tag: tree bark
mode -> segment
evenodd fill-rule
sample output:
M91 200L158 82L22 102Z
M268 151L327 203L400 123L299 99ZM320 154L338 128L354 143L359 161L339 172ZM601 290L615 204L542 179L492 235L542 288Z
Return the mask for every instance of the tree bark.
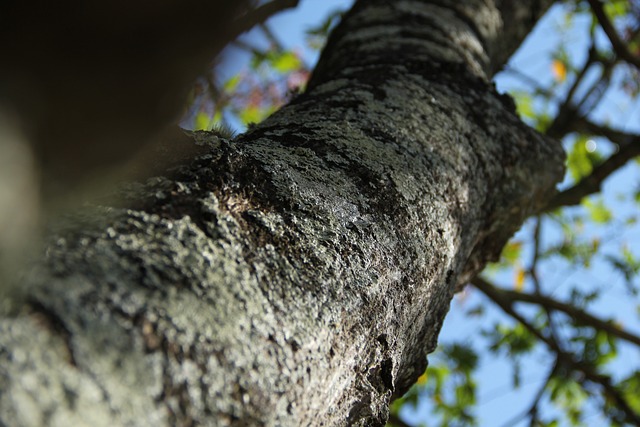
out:
M545 207L563 173L561 145L536 133L518 120L511 99L497 93L489 81L550 2L432 1L358 1L331 36L306 93L232 142L197 132L205 153L143 183L125 186L115 207L92 207L75 216L51 236L42 259L25 276L25 304L18 312L0 319L0 423L8 425L149 425L384 426L390 400L402 394L424 370L454 292L500 253L502 246L527 216Z

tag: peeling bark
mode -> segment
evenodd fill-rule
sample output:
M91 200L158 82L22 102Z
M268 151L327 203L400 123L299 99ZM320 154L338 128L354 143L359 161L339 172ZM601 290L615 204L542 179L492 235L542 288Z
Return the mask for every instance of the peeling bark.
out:
M502 49L513 50L545 8L541 5L532 16L509 12L513 29L503 27L502 3L438 1L359 1L333 34L305 94L233 142L198 133L208 152L163 175L126 188L117 207L98 207L77 215L51 238L42 261L25 278L26 305L17 315L0 320L0 423L11 425L147 425L384 426L390 400L402 394L423 372L455 290L498 256L502 246L527 216L545 207L562 175L563 154L558 143L544 138L518 121L511 101L496 92L489 79L506 58Z

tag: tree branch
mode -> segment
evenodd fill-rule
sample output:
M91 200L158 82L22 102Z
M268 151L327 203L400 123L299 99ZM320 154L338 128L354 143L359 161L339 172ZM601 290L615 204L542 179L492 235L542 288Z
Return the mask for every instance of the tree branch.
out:
M540 85L538 81L534 78L508 64L506 64L501 72L510 74L519 79L526 84L532 87L534 94L538 94L543 96L549 99L552 99L560 104L563 100L558 97L554 92Z
M297 7L299 0L273 0L270 2L262 5L248 12L237 19L237 24L235 28L237 36L259 24L261 24L274 15L286 9Z
M536 218L536 223L533 240L534 240L534 247L531 264L529 271L529 273L534 284L534 291L536 295L541 295L541 287L537 272L537 265L540 253L540 240L542 224L541 216L540 218L539 214ZM556 323L554 320L552 310L545 306L543 306L545 313L547 316L551 337L557 342L559 342L559 335L557 331Z
M533 281L536 294L540 294L541 290L540 283L537 274L537 265L539 260L540 250L540 238L542 225L541 222L541 217L539 214L535 219L535 227L533 235L533 241L534 245L531 263L530 265L529 272Z
M600 78L595 82L592 85L584 95L576 108L579 113L578 117L586 117L598 106L602 98L609 88L612 74L617 61L609 61L607 62L601 62L602 68Z
M575 119L571 124L570 131L604 137L621 147L634 143L640 138L640 134L633 134L624 132L601 124L597 124L585 118L580 117Z
M640 57L633 55L624 41L618 35L611 21L609 20L604 11L603 6L600 0L588 0L593 12L612 45L614 50L618 56L639 69L640 69Z
M599 373L591 363L576 359L573 354L563 351L556 341L548 337L522 317L513 307L514 302L505 296L503 292L480 277L475 277L472 281L473 285L501 308L506 313L519 322L532 334L546 344L549 349L556 353L558 361L562 362L569 368L573 370L580 371L585 377L580 381L588 381L601 386L606 399L613 401L617 407L624 415L626 421L636 425L640 425L640 415L635 412L613 384L609 376Z
M616 59L601 58L593 44L589 50L589 54L587 59L581 70L577 73L576 77L566 96L564 103L559 106L558 114L545 133L554 138L560 139L570 132L573 121L580 118L588 115L597 105L608 88L612 72L616 64ZM579 87L582 83L590 67L599 63L602 67L600 76L582 96L578 101L573 99Z
M604 180L632 159L640 154L640 135L622 134L616 131L616 135L621 137L620 141L631 141L620 146L619 151L611 156L602 163L593 169L592 173L570 188L563 191L556 195L545 208L545 211L550 211L563 206L578 205L584 197L599 191Z
M576 77L568 91L564 101L559 105L557 114L553 121L546 130L546 134L554 138L561 139L568 131L567 129L569 124L577 114L577 108L572 100L578 87L586 75L589 68L595 63L596 55L593 43L589 50L588 56L580 71L576 75Z
M530 425L534 426L537 419L538 407L539 403L543 396L547 386L550 380L553 376L556 371L558 364L558 360L557 358L553 368L549 372L544 382L536 394L529 408L521 413L520 413L502 425L505 427L509 427L515 425L530 416Z
M549 309L562 312L571 317L578 322L600 330L636 345L640 347L640 337L617 327L611 323L600 319L572 305L564 303L542 295L525 293L501 289L494 287L495 292L505 299L515 302L520 302L536 304Z
M266 38L275 49L279 52L285 51L285 47L283 45L273 32L270 27L263 22L259 26Z
M556 342L551 338L546 336L539 330L529 323L527 320L514 310L513 305L513 301L503 295L502 291L477 275L470 283L479 290L500 307L504 311L524 326L532 334L541 341L547 344L547 346L557 353L564 353L557 342Z

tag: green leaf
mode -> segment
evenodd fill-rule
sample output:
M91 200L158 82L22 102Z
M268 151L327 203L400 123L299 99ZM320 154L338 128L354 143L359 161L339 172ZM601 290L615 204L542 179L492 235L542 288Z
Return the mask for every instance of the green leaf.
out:
M239 84L241 80L241 74L239 73L235 75L226 80L223 86L223 89L227 92L232 92L236 89Z
M298 55L291 51L287 51L281 53L275 54L269 58L272 66L277 71L283 74L297 70L302 67L302 63Z
M329 13L325 20L318 25L307 30L306 33L306 40L307 44L311 49L318 50L322 48L330 31L341 18L345 10L341 9L335 9Z
M530 352L534 347L537 342L535 337L521 324L517 324L512 327L502 324L496 324L493 331L486 334L491 343L489 349L494 352L505 351L508 356L516 356Z
M258 123L268 116L269 110L254 105L250 105L243 109L238 115L243 124L247 125L251 123Z
M540 132L545 132L553 122L553 117L549 113L545 112L541 112L534 118L534 122L533 127Z
M250 68L255 71L256 70L266 61L267 61L269 57L269 53L266 54L260 51L254 51L254 52L249 64Z
M609 19L614 20L618 18L622 17L628 13L629 11L630 2L626 1L609 1L604 3L604 10Z
M636 411L636 412L640 413L640 371L635 371L627 378L620 383L620 388L630 407Z
M548 387L550 391L550 398L557 406L565 411L569 417L573 425L579 425L573 423L580 420L582 405L588 396L587 392L583 389L579 383L568 378L560 377L554 377L548 382Z
M212 118L207 114L203 112L198 112L195 117L194 130L206 130L210 129Z
M443 350L451 362L454 363L454 369L466 373L470 372L476 368L478 361L477 353L469 346L456 343L452 345L444 347Z
M611 212L605 205L601 198L594 200L590 198L582 200L582 204L587 210L591 219L596 223L601 224L605 224L611 221L613 217Z
M512 265L520 258L522 251L522 241L512 240L507 243L503 249L501 256L502 260L508 264Z
M515 91L510 93L514 100L516 104L516 109L521 118L526 119L534 119L536 115L533 108L533 103L532 98L530 93L522 91Z
M601 156L595 151L591 149L591 145L588 138L585 136L580 136L574 144L568 154L567 161L567 166L571 177L575 182L587 176L592 172L594 165L600 162Z
M636 295L638 292L637 286L634 285L634 280L640 271L640 259L637 259L625 244L621 250L621 255L607 255L603 258L608 261L614 269L618 270L624 276L628 290L632 295Z
M586 267L590 266L591 261L593 257L597 252L599 247L599 242L597 239L583 242L579 242L571 236L559 244L551 246L540 255L541 260L542 259L548 258L553 255L558 255L573 263L580 263Z

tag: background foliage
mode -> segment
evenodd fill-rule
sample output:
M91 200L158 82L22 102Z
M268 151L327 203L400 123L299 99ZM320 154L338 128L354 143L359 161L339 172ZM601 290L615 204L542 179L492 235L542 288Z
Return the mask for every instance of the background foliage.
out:
M555 6L537 31L497 78L498 85L514 96L520 116L526 123L562 142L568 154L566 178L548 209L528 221L504 249L500 262L490 266L458 296L442 334L438 350L430 358L430 365L412 389L393 404L390 425L456 426L493 425L515 426L640 425L640 306L638 302L640 259L638 236L638 205L640 201L640 122L640 0L588 1L565 1ZM195 129L242 129L265 118L303 89L312 69L302 52L318 51L350 1L343 8L333 11L308 30L296 49L282 43L268 22L258 25L229 48L226 61L241 53L245 66L223 76L224 61L194 87L183 125Z

